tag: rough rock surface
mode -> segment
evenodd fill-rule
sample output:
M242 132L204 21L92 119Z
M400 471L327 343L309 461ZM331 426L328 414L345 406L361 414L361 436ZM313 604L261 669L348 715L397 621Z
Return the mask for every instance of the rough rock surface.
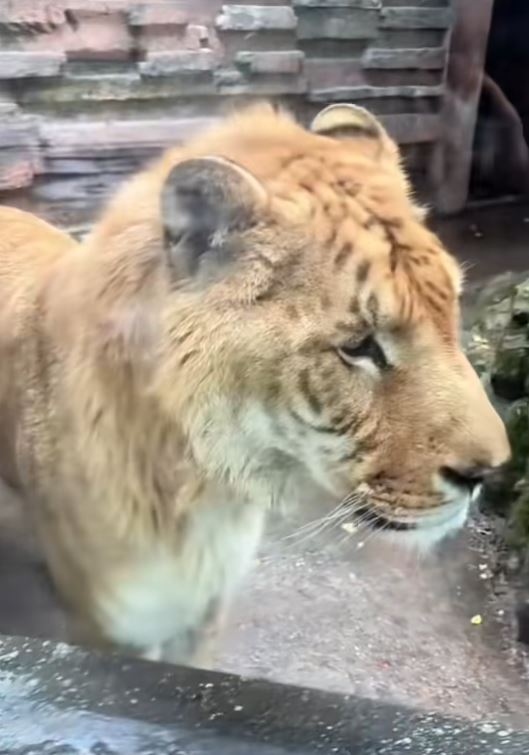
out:
M466 349L471 360L487 385L491 396L506 422L513 450L513 458L500 485L491 486L489 499L507 518L507 538L510 545L529 550L529 279L522 275L507 274L492 281L481 291L467 317Z
M490 483L487 497L488 505L504 523L501 533L503 545L502 571L510 573L517 590L513 621L517 639L529 646L529 278L525 275L506 274L490 282L476 299L473 309L468 314L467 350L472 361L488 386L491 397L496 404L506 423L512 447L512 461L500 479Z

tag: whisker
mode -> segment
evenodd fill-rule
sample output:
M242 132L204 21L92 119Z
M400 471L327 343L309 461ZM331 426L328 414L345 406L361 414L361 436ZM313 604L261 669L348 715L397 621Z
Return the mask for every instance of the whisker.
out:
M367 510L364 515L357 518L354 523L357 529L353 532L348 533L342 537L338 543L339 548L348 540L362 537L361 543L362 547L371 542L384 533L391 530L391 522L387 521L381 525L372 528L372 510ZM391 540L387 544L393 544Z
M317 531L322 525L325 527L346 515L349 516L354 516L355 512L364 504L364 495L353 492L340 501L335 508L320 518L309 522L303 525L293 532L281 539L288 541L296 538L300 535L302 535Z
M282 550L286 550L296 548L310 540L312 540L316 538L334 525L334 521L330 521L322 520L319 524L319 526L305 532L300 533L296 533L287 540L283 539L280 543Z
M367 511L358 517L356 517L352 523L355 529L349 532L346 531L336 543L337 547L340 547L349 540L361 537L367 532L371 533L372 531L369 525L371 517L371 512ZM365 504L362 504L361 508Z
M329 520L323 520L320 525L320 526L305 533L303 533L295 539L291 540L289 544L291 546L297 546L310 540L322 535L325 532L340 526L344 520L349 518L350 514L348 511L343 511L341 515Z
M322 517L311 521L301 526L292 533L290 533L282 538L282 540L289 540L299 535L317 528L322 524L328 521L332 521L336 517L340 515L341 511L342 503L339 503L333 510Z
M390 522L385 522L383 525L372 529L369 534L364 541L364 545L374 541L377 536L381 536L385 531L390 530L391 526Z
M296 548L310 540L314 540L323 534L340 528L349 520L353 521L355 526L368 519L370 515L366 508L369 497L364 491L352 491L343 498L332 510L321 517L310 521L284 536L268 542L269 547L280 546L283 551Z

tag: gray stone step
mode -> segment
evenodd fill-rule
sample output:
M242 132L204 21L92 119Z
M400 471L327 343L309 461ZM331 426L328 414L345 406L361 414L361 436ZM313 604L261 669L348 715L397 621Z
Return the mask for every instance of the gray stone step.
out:
M527 755L529 751L529 732L515 732L494 723L475 724L362 699L233 676L95 654L59 643L0 636L0 755L216 755L331 755Z

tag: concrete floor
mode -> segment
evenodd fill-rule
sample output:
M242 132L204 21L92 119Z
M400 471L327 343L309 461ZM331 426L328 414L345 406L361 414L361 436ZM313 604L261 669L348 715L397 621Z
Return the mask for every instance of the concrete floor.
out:
M236 606L218 661L219 668L249 675L375 697L472 718L497 718L529 729L528 686L523 660L509 624L511 594L493 575L496 566L493 539L482 522L473 524L461 537L442 548L439 553L421 561L373 540L366 543L339 530L323 539L293 545L284 535L300 523L285 523L272 534ZM0 491L0 633L23 634L64 639L65 631L64 616L51 591L37 549L24 525L21 503L6 491ZM475 266L470 276L477 279L508 269L529 269L529 209L508 207L438 224L440 233L454 251ZM470 621L477 613L484 617L481 626Z
M491 718L500 719L523 728L529 728L528 685L521 658L506 620L510 609L508 593L495 595L493 551L488 547L490 535L480 535L475 522L462 536L440 548L438 553L420 559L416 556L376 539L359 548L364 541L351 537L339 547L335 540L343 540L344 532L331 533L324 544L317 542L294 553L286 546L271 548L258 564L235 611L233 631L228 636L218 666L243 674L407 704L430 710L476 719ZM470 620L479 613L484 623L476 625Z

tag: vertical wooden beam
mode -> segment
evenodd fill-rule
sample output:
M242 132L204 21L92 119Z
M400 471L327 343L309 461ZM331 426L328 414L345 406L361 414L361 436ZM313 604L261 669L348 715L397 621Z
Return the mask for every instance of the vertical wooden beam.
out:
M434 189L435 207L440 213L447 214L461 210L467 201L472 159L472 150L488 40L494 0L454 0L454 23L450 44L445 97L443 108L441 136L435 149L432 167L432 182Z

